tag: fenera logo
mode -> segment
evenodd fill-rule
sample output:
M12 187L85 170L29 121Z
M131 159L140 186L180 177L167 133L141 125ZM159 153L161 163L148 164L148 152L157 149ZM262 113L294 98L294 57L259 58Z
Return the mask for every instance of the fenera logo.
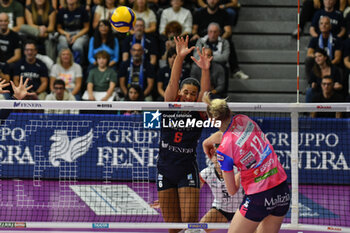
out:
M35 108L39 108L43 106L39 103L28 103L18 102L14 102L14 105L12 105L16 108L17 107L24 107Z

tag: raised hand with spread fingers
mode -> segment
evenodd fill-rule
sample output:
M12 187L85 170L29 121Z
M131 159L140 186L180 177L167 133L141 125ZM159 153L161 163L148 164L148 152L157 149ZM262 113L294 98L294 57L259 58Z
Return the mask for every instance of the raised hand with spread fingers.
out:
M11 91L7 90L4 90L4 88L10 85L4 78L2 81L1 79L0 86L0 94L8 93Z
M21 100L25 98L27 96L33 96L37 94L34 92L28 92L33 86L34 85L27 86L29 79L27 78L23 84L23 76L21 76L20 79L18 86L17 86L11 81L10 81L12 88L14 92L13 97L19 100Z

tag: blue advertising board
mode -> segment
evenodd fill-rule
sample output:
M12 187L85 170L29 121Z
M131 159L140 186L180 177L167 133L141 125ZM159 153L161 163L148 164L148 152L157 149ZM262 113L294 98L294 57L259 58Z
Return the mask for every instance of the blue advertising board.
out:
M0 178L39 179L65 179L74 178L78 180L137 180L137 179L155 181L160 130L155 128L145 129L142 115L125 116L121 115L90 115L86 114L70 115L12 113L0 126ZM299 182L310 184L350 184L350 144L349 121L345 119L320 119L300 118L299 125ZM290 118L266 118L254 118L264 131L275 150L290 179L291 162L290 158L291 130ZM203 129L202 137L197 148L199 165L202 170L206 165L206 159L201 148L201 141L217 129Z

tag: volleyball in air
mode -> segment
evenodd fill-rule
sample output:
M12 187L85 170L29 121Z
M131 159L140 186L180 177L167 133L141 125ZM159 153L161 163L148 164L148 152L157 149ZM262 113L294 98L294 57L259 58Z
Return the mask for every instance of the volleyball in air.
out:
M125 33L131 30L134 26L136 22L136 17L134 11L128 7L124 6L121 6L116 8L110 18L110 22L112 26L116 31L120 32Z

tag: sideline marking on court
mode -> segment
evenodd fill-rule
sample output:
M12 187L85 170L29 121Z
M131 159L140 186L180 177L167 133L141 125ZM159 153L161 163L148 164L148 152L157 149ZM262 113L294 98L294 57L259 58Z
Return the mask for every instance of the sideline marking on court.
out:
M148 203L133 190L126 185L70 185L70 187L75 193L77 195L93 210L96 215L160 215L157 211L150 207Z

